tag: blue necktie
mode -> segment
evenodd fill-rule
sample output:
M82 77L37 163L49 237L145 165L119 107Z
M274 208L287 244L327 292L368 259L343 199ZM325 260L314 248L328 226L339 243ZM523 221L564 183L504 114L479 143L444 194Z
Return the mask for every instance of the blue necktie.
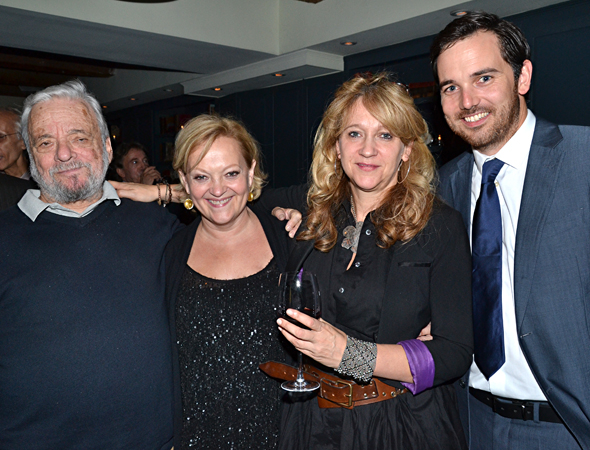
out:
M496 158L484 163L483 167L481 193L475 207L472 230L472 289L475 355L475 362L487 380L505 363L502 309L502 225L499 199L496 189L495 180L504 163Z

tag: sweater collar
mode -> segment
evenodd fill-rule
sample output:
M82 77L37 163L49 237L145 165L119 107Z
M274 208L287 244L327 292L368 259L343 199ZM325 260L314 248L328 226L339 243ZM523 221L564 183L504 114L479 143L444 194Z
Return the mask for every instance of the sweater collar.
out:
M41 213L46 210L51 213L67 217L78 218L84 217L91 213L98 205L108 200L113 200L118 207L121 201L114 187L106 181L103 184L103 192L101 198L96 202L89 206L81 213L76 212L56 203L46 203L40 200L40 189L29 189L18 203L18 206L25 215L26 215L34 222Z

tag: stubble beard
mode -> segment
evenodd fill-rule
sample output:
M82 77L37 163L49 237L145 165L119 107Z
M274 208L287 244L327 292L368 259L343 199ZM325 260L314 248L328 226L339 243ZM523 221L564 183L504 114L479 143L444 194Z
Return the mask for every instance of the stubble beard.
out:
M514 135L518 128L521 106L517 86L515 84L511 103L502 109L492 108L477 108L457 114L453 120L446 119L452 131L460 137L474 149L484 153L489 150L501 147ZM494 124L489 129L485 129L480 130L476 128L470 131L466 130L461 123L464 117L483 112L487 112L496 119Z
M78 162L63 163L51 168L45 176L40 173L35 163L33 158L31 159L30 170L32 178L36 181L44 197L62 205L92 199L99 196L102 192L102 188L108 166L108 155L106 151L102 152L102 170L94 170L91 164ZM55 174L61 171L76 169L85 168L90 172L85 181L80 181L78 176L74 176L70 187L55 177Z

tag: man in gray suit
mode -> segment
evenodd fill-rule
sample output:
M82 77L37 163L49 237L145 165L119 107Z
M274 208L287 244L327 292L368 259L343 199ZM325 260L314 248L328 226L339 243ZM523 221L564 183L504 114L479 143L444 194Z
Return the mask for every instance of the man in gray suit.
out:
M555 125L535 117L526 105L525 96L529 89L533 70L528 43L518 28L492 14L474 12L453 21L436 38L431 49L431 63L440 88L442 108L449 126L473 147L473 153L465 153L443 167L440 172L440 196L461 212L471 237L474 263L473 280L474 322L476 341L475 359L470 371L458 384L459 401L471 449L590 449L590 213L590 128ZM482 251L486 246L495 249L489 253Z

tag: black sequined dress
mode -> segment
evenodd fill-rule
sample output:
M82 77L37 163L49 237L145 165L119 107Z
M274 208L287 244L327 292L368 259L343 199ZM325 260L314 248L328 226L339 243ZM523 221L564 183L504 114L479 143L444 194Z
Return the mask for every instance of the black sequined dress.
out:
M279 342L275 310L277 295L278 271L274 259L261 272L245 278L232 280L215 280L200 275L187 266L182 278L176 305L176 332L180 366L183 420L181 449L270 449L277 448L281 392L279 383L263 374L257 367L261 363L270 360L282 360L284 356Z

